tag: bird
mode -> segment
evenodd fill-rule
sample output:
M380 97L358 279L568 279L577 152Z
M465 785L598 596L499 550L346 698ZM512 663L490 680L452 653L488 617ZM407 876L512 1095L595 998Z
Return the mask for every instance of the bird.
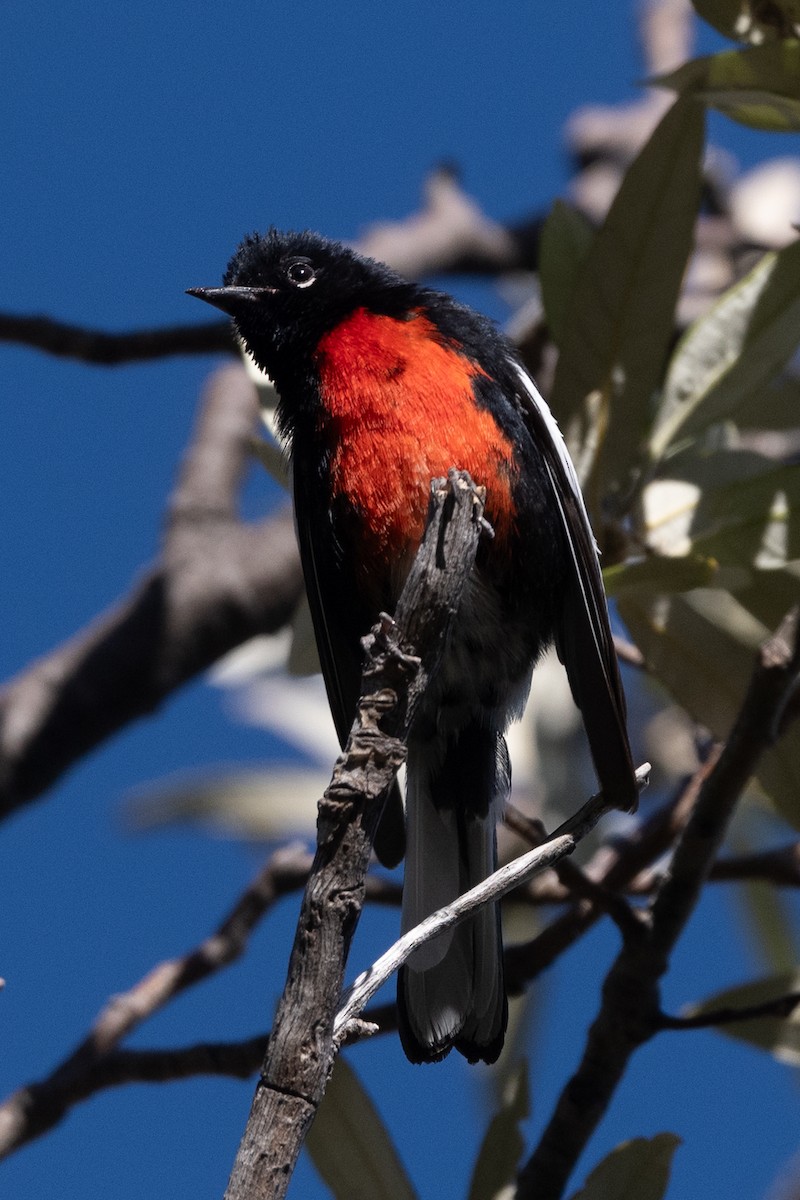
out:
M360 695L361 641L383 611L391 614L424 533L431 481L458 467L486 489L485 516L495 536L481 540L443 658L419 706L407 741L405 863L401 924L404 932L490 875L497 865L496 828L511 786L505 730L523 712L534 667L545 650L555 643L582 717L599 782L610 805L633 812L638 796L627 730L625 705L595 542L576 473L560 431L515 348L493 322L444 293L400 276L389 267L311 231L280 232L247 235L229 262L221 287L191 288L188 292L230 315L247 352L277 387L277 428L289 452L299 549L322 669L338 737L344 746ZM470 1062L494 1062L502 1049L507 1021L499 906L491 904L416 950L398 973L398 1023L402 1048L413 1063L439 1061L454 1048ZM396 806L390 796L381 825L396 827ZM391 832L384 840L384 861L393 861Z

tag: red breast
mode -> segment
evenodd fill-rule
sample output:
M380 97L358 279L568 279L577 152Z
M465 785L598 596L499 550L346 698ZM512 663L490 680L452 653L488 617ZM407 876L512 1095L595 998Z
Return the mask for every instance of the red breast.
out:
M342 497L363 517L361 555L388 564L398 563L414 553L424 530L430 478L445 475L452 465L469 471L476 482L487 485L487 514L500 544L509 533L513 517L512 478L516 471L512 445L488 410L477 403L472 381L484 371L445 342L433 324L418 310L401 320L359 309L321 339L316 356L324 415L321 424L332 448L331 473L332 497Z

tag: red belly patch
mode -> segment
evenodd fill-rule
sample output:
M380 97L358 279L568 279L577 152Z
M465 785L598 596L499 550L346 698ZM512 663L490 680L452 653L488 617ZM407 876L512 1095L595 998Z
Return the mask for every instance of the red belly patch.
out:
M430 481L454 466L469 471L476 482L487 486L487 515L501 544L510 531L513 517L511 482L516 470L512 444L487 410L476 403L472 381L484 371L445 343L433 324L420 312L403 321L360 309L320 340L317 357L324 414L322 423L334 447L331 465L332 495L345 498L364 518L361 551L366 557L399 564L416 550L424 529Z

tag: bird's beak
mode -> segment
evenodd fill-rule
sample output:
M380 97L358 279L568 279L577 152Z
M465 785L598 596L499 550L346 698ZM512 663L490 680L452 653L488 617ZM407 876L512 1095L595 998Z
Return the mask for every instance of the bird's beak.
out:
M274 289L259 287L234 287L200 288L193 288L187 289L187 294L194 296L218 308L234 318L244 314L249 308L267 295L273 294Z

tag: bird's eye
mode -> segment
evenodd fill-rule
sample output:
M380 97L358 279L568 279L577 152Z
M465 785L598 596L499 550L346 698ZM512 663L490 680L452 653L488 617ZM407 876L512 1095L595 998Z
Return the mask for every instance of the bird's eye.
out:
M290 283L296 287L301 288L305 288L313 284L316 278L316 273L312 265L306 260L295 260L286 266L286 276Z

